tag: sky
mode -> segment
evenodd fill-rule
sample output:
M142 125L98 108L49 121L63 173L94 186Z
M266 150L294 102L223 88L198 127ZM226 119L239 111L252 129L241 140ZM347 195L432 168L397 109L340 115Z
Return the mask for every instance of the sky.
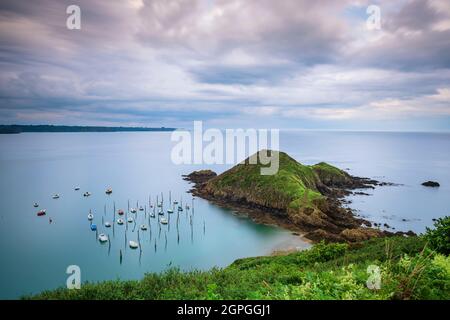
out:
M69 0L0 0L0 124L41 124L191 127L194 120L202 120L207 127L228 128L269 128L335 130L442 131L450 131L450 1L446 0L279 0ZM81 29L69 30L66 25L68 6L74 4L81 8ZM380 10L380 29L369 28L367 7L375 4Z

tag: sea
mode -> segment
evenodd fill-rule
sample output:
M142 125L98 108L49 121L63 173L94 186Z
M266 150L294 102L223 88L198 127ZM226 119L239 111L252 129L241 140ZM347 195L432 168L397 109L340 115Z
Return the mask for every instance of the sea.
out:
M200 169L211 169L219 173L228 169L233 165L175 164L171 156L174 145L170 132L116 132L112 133L28 133L0 135L0 299L14 299L48 290L66 286L74 266L79 267L81 283L121 279L141 279L146 273L161 272L173 268L185 271L225 267L239 258L272 254L275 250L291 249L302 250L312 245L304 239L278 227L258 224L243 215L217 206L199 198L193 199L189 191L192 186L181 176ZM282 130L280 134L280 149L305 165L324 161L343 169L356 176L366 177L394 184L365 190L370 195L352 195L347 198L349 207L358 215L370 221L388 225L391 231L413 231L420 234L433 225L433 220L450 214L450 133L363 132ZM439 181L440 188L423 187L421 183L430 180ZM110 240L102 243L97 239L102 232ZM138 249L130 249L129 240L139 243ZM157 201L162 204L164 215L158 215ZM37 211L46 209L46 215L37 217ZM169 220L166 226L157 222L162 218ZM119 218L125 219L123 226L116 223ZM118 217L118 209L124 210L124 216ZM113 189L110 195L104 193L107 188ZM133 223L125 222L129 217L133 218ZM112 226L107 228L104 222L110 222ZM144 223L148 230L140 230ZM131 213L132 208L138 209L135 214ZM94 219L87 219L90 212ZM167 209L176 209L168 214ZM92 224L98 228L93 231Z

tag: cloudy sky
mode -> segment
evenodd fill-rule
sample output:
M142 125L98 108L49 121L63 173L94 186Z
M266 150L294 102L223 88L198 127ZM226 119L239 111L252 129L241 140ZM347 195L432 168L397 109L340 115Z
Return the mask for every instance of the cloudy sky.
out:
M69 0L1 0L0 8L0 123L45 124L177 126L189 128L194 120L204 120L207 126L222 127L250 127L357 130L450 130L450 0L340 0L279 0ZM81 7L81 30L69 30L66 26L66 7L72 3ZM378 5L381 10L381 30L367 29L367 6Z

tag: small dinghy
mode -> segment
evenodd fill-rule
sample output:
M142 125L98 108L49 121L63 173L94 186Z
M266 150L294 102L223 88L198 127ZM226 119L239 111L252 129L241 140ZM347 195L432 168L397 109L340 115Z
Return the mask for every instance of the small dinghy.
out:
M131 213L135 213L138 211L134 208L131 208L130 211Z
M33 207L37 208L38 206L39 208L39 204L35 202L33 205Z
M144 209L141 205L139 208L139 211L144 211Z
M162 207L162 204L160 203L156 206L160 208Z
M144 224L140 226L140 228L142 231L146 231L147 230L147 226Z
M183 211L183 209L180 205L178 208L178 211Z
M95 224L91 224L90 228L92 231L96 231L97 229L97 225Z
M129 222L127 223L133 223L133 221L134 221L132 217L129 217L127 221Z
M168 209L167 211L168 213L172 213L175 212L171 209Z
M173 204L176 204L174 205L178 204L178 201L174 201Z
M112 188L107 188L109 189L106 189L105 193L108 194L112 194Z
M120 218L118 220L117 218L117 222L119 225L123 225L124 224L124 220Z
M107 242L108 240L108 236L102 233L102 234L99 235L98 238L101 243Z
M88 197L92 194L90 192L86 192L83 194L84 197Z
M155 218L155 214L154 213L150 213L150 217L153 218Z
M107 222L104 223L104 225L106 228L110 228L111 227L111 223L107 221Z
M132 249L137 249L139 246L137 242L133 241L129 241L129 247Z
M54 199L56 199L60 198L59 194L55 194L51 197Z
M88 220L91 220L89 221L93 220L94 217L92 213L89 213L87 217L88 217Z
M37 212L37 216L44 216L46 214L46 210L44 209L42 210L41 210Z
M124 211L121 209L119 209L117 213L119 214L117 215L124 215Z
M161 218L160 221L161 224L168 224L168 220L165 218Z
M164 215L164 213L161 209L158 213L160 215Z
M79 191L80 189L80 187L75 187L74 189L75 191Z

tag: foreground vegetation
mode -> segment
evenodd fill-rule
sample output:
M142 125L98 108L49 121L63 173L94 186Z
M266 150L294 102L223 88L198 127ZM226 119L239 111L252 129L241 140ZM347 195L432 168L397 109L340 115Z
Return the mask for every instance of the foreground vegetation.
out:
M437 241L437 248L430 244L430 239L448 238L448 225L450 218L436 222L437 230L429 230L425 236L410 237L376 238L359 244L318 244L309 250L283 255L240 259L225 269L213 269L209 271L182 272L175 268L160 274L147 274L141 281L110 281L94 284L84 284L80 290L59 289L45 292L30 298L39 299L450 299L450 257L446 254L441 242ZM379 289L369 289L366 284L369 277L367 270L370 265L378 266L381 276L381 284Z

